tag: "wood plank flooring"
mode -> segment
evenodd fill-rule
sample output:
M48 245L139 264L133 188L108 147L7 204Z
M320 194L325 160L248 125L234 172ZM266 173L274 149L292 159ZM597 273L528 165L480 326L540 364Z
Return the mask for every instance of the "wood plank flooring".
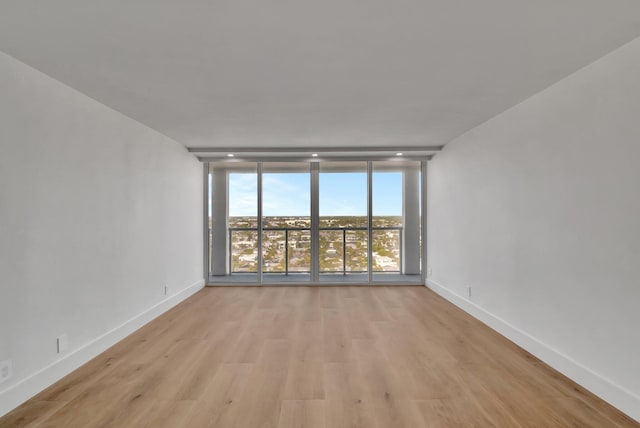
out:
M0 427L194 427L285 428L520 427L636 427L640 425L424 287L391 286L387 287L247 287L207 288L175 307L1 419Z

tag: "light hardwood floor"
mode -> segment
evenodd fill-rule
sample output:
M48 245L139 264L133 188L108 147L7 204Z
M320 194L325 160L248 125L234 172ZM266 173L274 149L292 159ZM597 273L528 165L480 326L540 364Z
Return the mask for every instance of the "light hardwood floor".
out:
M640 426L633 421L424 287L252 287L206 288L0 419L0 426L59 427L231 427L250 428L283 427L371 428L420 427L619 427Z

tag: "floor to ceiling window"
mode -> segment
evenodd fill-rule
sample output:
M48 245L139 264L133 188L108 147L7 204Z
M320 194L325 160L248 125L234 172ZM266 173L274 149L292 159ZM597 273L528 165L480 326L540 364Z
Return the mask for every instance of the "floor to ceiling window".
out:
M372 215L373 223L371 239L373 281L396 281L395 273L402 281L421 282L421 200L420 196L421 166L420 162L412 161L395 162L385 161L374 161L372 165Z
M262 167L262 274L263 282L309 282L311 273L311 205L310 164L295 162L263 162Z
M368 194L367 161L350 161L348 162L319 162L319 280L323 282L368 282L369 255L368 250Z
M258 162L210 162L208 170L208 262L209 284L264 284L293 283L298 284L319 283L323 284L422 283L422 172L425 162L395 159L386 161Z

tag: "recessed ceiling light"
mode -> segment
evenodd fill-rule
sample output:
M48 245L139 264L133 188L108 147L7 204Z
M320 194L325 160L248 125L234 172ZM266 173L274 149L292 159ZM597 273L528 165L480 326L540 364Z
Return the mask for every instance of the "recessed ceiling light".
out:
M226 157L234 157L234 154L230 153L226 155L228 156Z
M398 152L397 154L396 152L396 156L401 156L404 154L402 152Z
M318 157L318 154L317 153L313 153L312 156L313 157Z

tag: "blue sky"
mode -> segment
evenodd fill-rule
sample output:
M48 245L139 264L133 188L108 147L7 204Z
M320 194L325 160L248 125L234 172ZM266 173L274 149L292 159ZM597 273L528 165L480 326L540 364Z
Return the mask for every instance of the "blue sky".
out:
M310 173L264 173L263 178L263 216L308 216L310 212ZM367 186L366 173L320 173L320 216L367 215ZM373 215L402 215L402 174L398 172L376 172L373 176ZM231 173L229 177L229 216L257 216L257 174Z

